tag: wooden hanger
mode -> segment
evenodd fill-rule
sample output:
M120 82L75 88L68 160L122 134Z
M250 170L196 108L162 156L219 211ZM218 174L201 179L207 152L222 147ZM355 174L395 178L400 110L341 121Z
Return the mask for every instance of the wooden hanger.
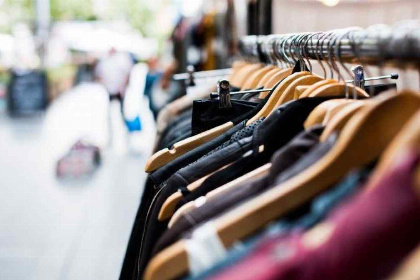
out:
M237 78L239 73L246 67L253 65L249 62L241 61L236 62L236 60L232 65L231 70L232 68L232 72L231 73L227 75L227 80L232 82L232 81L236 82L238 80Z
M267 82L264 87L266 89L271 89L280 81L292 74L293 69L289 68L285 69L283 69L280 71L274 74ZM270 92L261 92L259 96L260 99L264 99L269 93Z
M253 117L249 120L248 119L247 125L248 125L259 119L263 117L267 117L275 107L276 104L286 88L295 80L303 76L310 75L310 72L304 71L300 72L298 72L290 75L283 79L283 80L277 87L273 92L268 100L261 110Z
M368 100L364 101L354 102L345 107L344 109L337 113L335 117L331 120L325 128L320 137L320 142L326 141L330 135L341 130L354 115L367 105L368 105Z
M244 67L240 69L239 70L237 74L234 78L230 83L233 86L240 88L243 86L252 73L263 67L263 64L258 63L256 64L251 64Z
M246 66L251 64L250 62L238 60L239 61L234 61L232 64L232 73L227 76L227 80L230 81L235 80L235 76L241 68L245 67Z
M295 101L296 99L300 99L299 98L305 90L309 88L311 86L297 86L295 89L294 97Z
M253 180L263 176L267 174L271 167L271 162L264 165L238 178L207 193L204 197L208 199L213 198L223 192L230 189L240 186L249 180ZM192 201L185 204L181 207L174 213L171 214L172 218L171 217L170 224L175 223L177 219L178 219L185 213L196 207L196 202Z
M175 192L170 196L166 199L160 210L158 217L159 222L160 221L164 221L170 218L171 218L175 211L176 205L182 200L183 196L181 192ZM204 181L213 174L222 170L229 166L231 164L228 164L221 168L197 180L190 184L186 187L190 192L192 192L199 188Z
M368 184L368 189L375 185L378 180L382 177L393 164L398 155L406 150L413 149L420 150L420 110L418 110L416 114L404 125L400 133L395 138L384 152L373 173L372 174ZM420 188L420 181L417 179L420 179L420 174L418 171L417 174L416 181Z
M234 126L232 122L229 122L211 129L196 135L183 140L174 144L172 149L165 148L157 152L151 156L148 160L146 164L145 171L149 173L154 171L163 166L182 155L195 148L214 139Z
M355 92L358 97L361 97L368 98L369 96L365 91L360 88L350 84L348 85L344 83L340 82L335 82L337 83L332 83L324 85L316 89L312 92L310 93L308 97L313 97L332 96L343 95L347 89L350 95L354 94L353 93L353 89L355 89Z
M317 124L322 124L325 117L329 109L339 104L344 102L348 102L347 99L336 99L332 100L328 100L323 102L314 108L305 121L304 125L305 129L307 129Z
M235 85L241 82L243 78L242 77L244 72L249 71L249 69L256 67L254 63L249 63L248 61L248 63L241 65L240 66L233 69L233 73L228 76L229 80L232 85Z
M257 86L260 81L267 73L275 68L276 67L272 65L268 65L264 67L259 69L252 73L241 88L241 91L249 90L257 88Z
M309 74L298 78L291 82L284 91L278 100L274 108L276 108L285 103L289 101L293 100L295 88L298 86L307 85L311 85L324 79L319 76L313 74Z
M225 247L229 248L236 242L254 233L269 222L279 217L303 204L338 181L351 169L368 163L377 158L398 132L403 124L420 108L420 97L405 92L397 95L384 94L375 98L377 102L372 102L351 119L341 132L335 145L324 157L301 173L278 186L239 206L218 218L214 220L218 236ZM188 258L184 242L181 240L157 254L150 262L145 273L145 280L169 280L180 276L188 272Z
M305 98L309 97L309 93L310 94L316 89L322 86L333 83L337 82L337 80L331 79L327 79L318 82L314 84L309 86L300 96L299 94L299 98Z
M275 67L272 69L264 75L264 77L260 80L258 84L255 88L261 88L261 87L265 88L269 80L276 74L283 70L285 70L278 67Z
M335 116L336 115L344 109L345 107L354 102L360 102L360 101L353 99L334 99L336 100L331 100L329 101L334 101L336 102L331 102L332 105L328 108L323 120L322 123L324 126L328 124Z

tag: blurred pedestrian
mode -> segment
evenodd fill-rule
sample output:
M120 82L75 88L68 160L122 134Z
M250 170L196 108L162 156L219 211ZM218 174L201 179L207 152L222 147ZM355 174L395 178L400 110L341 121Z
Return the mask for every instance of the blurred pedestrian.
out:
M123 102L126 90L129 80L131 71L134 66L134 62L128 53L122 52L117 52L116 48L111 48L109 51L107 56L99 60L94 72L95 80L96 81L104 86L108 93L110 106L108 111L109 133L109 145L111 145L115 136L113 132L116 128L113 127L113 123L117 124L111 119L115 118L111 110L113 101L119 102L121 114L122 123L125 123L124 108Z
M128 53L122 52L117 52L115 48L111 48L108 54L108 56L100 60L97 65L95 71L95 80L100 83L105 87L108 92L110 101L116 100L120 102L121 112L123 112L123 101L126 89L129 79L130 72L134 65L133 61Z

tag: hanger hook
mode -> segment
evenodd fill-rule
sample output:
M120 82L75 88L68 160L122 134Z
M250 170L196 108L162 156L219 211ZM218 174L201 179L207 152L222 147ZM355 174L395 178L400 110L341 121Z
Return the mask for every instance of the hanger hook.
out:
M340 70L335 61L334 51L334 47L338 37L339 37L339 32L342 30L334 30L336 31L332 32L331 37L328 42L327 45L327 51L330 63L331 63L333 70L335 70L337 74L339 82L344 80Z
M315 56L323 71L323 76L325 80L327 76L327 75L325 67L322 62L318 54L319 48L319 44L320 40L324 35L324 33L323 32L319 32L315 34L310 38L311 40L311 46L313 46L313 37L316 35L318 35L315 47L315 51L314 52Z
M328 66L330 70L330 78L333 79L334 77L333 67L328 59L324 59L327 57L325 56L324 55L324 43L326 39L330 36L331 36L332 32L333 31L331 31L324 33L321 40L320 41L320 53L322 60L324 60ZM328 54L327 52L327 56L328 58Z
M309 69L308 69L312 74L312 66L309 61L309 58L308 61L308 65L307 64L305 60L304 49L305 44L307 40L305 39L312 33L304 33L302 35L298 41L298 45L299 55L301 59L303 65L308 66L309 65Z
M273 65L276 63L273 61L272 50L271 48L270 50L270 43L272 39L273 36L271 35L267 36L265 36L262 41L262 50L266 57L269 64Z
M288 47L289 56L292 58L293 62L293 64L296 64L297 61L294 53L294 42L296 38L299 35L295 34L292 34L290 38L291 38L291 41Z
M309 68L310 72L312 73L313 68L309 58L308 52L307 47L308 49L308 43L316 34L320 34L318 33L308 33L305 40L303 44L302 51L302 55L303 53L304 58L306 58ZM324 73L325 75L325 70Z
M284 55L285 61L287 61L288 64L289 62L289 66L293 66L294 62L287 54L286 51L286 44L289 39L290 38L294 35L292 34L286 36L285 37L282 42L283 43L282 46L282 54Z
M348 39L352 33L361 28L357 27L351 27L353 28L348 28L347 31L344 32L340 38L338 38L338 43L336 49L336 56L339 63L349 76L349 77L353 77L354 75L350 69L342 62L342 58L341 51L342 40L347 37ZM343 81L346 86L346 98L348 98L349 97L347 84ZM353 87L353 96L356 100L356 89L357 88Z
M287 63L285 61L283 56L281 52L281 47L282 41L280 37L276 37L278 38L275 38L274 43L273 41L274 54L277 59L277 60L282 66L285 65L286 65L287 68Z
M300 65L301 71L305 70L304 64L302 64L302 58L300 54L299 43L302 36L302 34L297 34L292 41L293 50L292 52L295 56L296 54L297 61L301 62L300 63Z

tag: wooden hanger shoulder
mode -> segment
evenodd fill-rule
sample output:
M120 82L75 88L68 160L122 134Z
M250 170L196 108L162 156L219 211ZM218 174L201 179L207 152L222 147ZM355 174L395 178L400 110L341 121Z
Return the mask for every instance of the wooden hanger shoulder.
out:
M187 253L185 249L185 240L180 240L169 247L163 250L165 254L160 253L156 255L148 265L143 278L146 280L170 280L178 277L183 275L189 270L188 261L188 257Z
M342 95L344 94L347 89L349 93L352 97L354 91L358 97L361 97L368 98L369 96L365 91L360 88L353 85L349 85L339 82L335 82L337 83L331 83L320 87L314 90L308 97L316 97L331 96L335 96Z
M256 87L257 88L265 87L265 86L269 80L270 80L272 76L279 72L283 70L283 69L276 67L272 69L263 76Z
M322 122L323 125L327 125L334 117L337 114L342 111L345 107L354 102L361 102L354 99L333 99L335 100L330 100L332 104L333 105L329 107Z
M146 164L145 171L149 173L156 170L189 151L207 142L212 140L218 136L225 132L234 126L233 122L229 122L211 129L194 136L188 138L174 144L172 149L168 149L166 148L157 152L149 158Z
M246 80L244 84L241 88L241 91L249 90L251 89L255 89L257 86L259 82L264 76L266 74L276 66L270 65L268 66L266 66L257 70Z
M334 106L338 103L347 102L345 99L335 99L333 100L328 100L323 102L317 106L315 108L309 115L307 119L305 120L304 127L307 129L317 124L322 124L326 114L327 114L328 110Z
M247 125L248 125L261 118L262 117L267 117L275 107L279 98L280 98L286 88L295 80L300 77L305 76L310 74L310 72L304 71L302 72L298 72L288 76L282 80L282 81L273 92L270 97L266 104L263 107L254 117L249 120L248 119Z
M306 75L298 78L296 79L291 83L289 85L284 91L277 103L275 107L278 107L283 104L289 101L293 100L294 96L295 89L297 86L310 85L311 85L322 80L323 80L320 76L311 74L310 75Z
M282 80L288 76L292 74L293 69L289 68L285 69L283 69L280 71L274 74L267 82L264 86L265 89L272 89L278 82ZM265 98L268 94L268 92L261 92L259 96L260 100L261 99Z
M386 173L389 167L391 167L398 155L407 150L411 149L420 150L420 109L403 127L400 133L395 138L384 152L379 161L369 181L368 188L376 184L376 180L377 182Z
M368 105L366 101L355 101L344 108L339 112L335 115L335 117L330 120L328 124L325 128L320 137L320 142L326 141L330 135L342 129L352 117L354 115L361 110L364 106Z
M236 86L241 80L242 82L242 73L243 73L256 66L252 63L248 63L239 67L238 66L230 76L229 74L229 80L231 84L232 85Z
M295 101L296 99L300 99L299 98L305 90L309 88L311 86L297 86L295 89L294 97Z
M386 95L371 103L352 118L342 131L334 147L322 158L318 162L291 179L230 211L215 220L217 232L222 243L228 248L238 241L254 233L269 222L298 207L339 180L351 169L370 162L378 157L401 128L401 126L420 108L420 97L408 94L394 96ZM188 270L188 264L187 255L183 241L179 241L173 245L165 249L152 259L146 270L145 280L169 280L185 274Z
M227 80L230 81L235 81L235 76L238 74L239 70L248 65L250 65L250 63L245 61L235 61L232 65L232 73L227 76Z
M337 82L336 80L330 79L325 79L327 80L323 80L309 86L299 97L300 98L305 98L309 97L310 94L316 89L322 86L333 83Z
M230 85L235 86L241 88L252 74L259 69L263 67L263 65L261 64L252 64L248 66L243 67L245 68L240 69L237 75L235 75L235 80L232 81Z

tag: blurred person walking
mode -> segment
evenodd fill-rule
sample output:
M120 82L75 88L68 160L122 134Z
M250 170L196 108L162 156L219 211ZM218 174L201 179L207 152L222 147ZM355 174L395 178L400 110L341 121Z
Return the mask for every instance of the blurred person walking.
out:
M108 92L110 101L115 100L120 101L121 111L123 111L123 101L125 93L126 88L129 80L130 73L134 65L133 61L128 53L121 52L117 52L115 48L111 48L109 52L108 56L100 60L97 65L95 71L95 77L96 81L100 83L105 87Z
M128 84L131 71L134 66L134 62L128 53L124 52L118 52L115 48L111 48L107 56L101 59L96 66L94 73L95 81L103 85L107 91L109 95L110 105L114 100L119 102L122 120L124 121L123 103L126 89ZM110 145L112 140L111 109L109 115L110 141Z

